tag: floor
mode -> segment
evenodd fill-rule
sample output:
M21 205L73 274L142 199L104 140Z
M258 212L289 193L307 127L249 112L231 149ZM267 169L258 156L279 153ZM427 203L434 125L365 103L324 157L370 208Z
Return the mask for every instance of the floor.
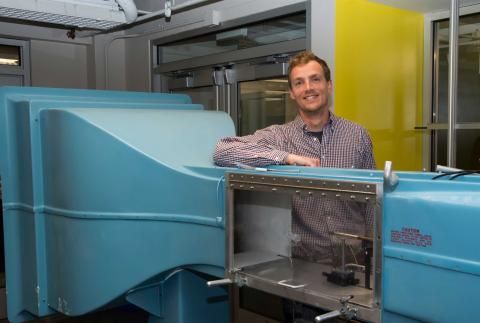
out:
M73 318L57 315L51 316L46 318L30 321L28 323L148 323L148 315L143 311L133 307L134 306L127 306L121 308L108 310L104 311ZM8 323L8 320L0 320L0 323Z

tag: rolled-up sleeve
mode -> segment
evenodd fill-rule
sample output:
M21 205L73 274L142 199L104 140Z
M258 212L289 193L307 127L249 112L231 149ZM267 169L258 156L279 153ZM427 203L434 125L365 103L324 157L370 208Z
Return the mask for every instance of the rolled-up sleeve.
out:
M220 166L236 167L241 164L257 167L277 164L278 165L284 164L289 153L281 150L278 144L281 140L281 132L275 125L258 131L251 135L240 137L229 137L221 139L217 144L214 154L214 163Z

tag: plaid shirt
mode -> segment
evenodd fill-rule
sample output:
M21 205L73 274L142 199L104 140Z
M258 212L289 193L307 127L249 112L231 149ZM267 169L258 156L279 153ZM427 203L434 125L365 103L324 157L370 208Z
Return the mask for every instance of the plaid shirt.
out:
M366 130L359 125L337 116L330 112L330 120L324 128L321 143L309 130L299 115L291 122L281 125L274 125L257 131L252 135L241 137L230 137L222 139L218 142L214 156L214 160L217 165L235 167L240 163L252 166L263 166L275 164L284 164L288 153L320 159L321 167L375 169L371 140ZM362 235L371 235L373 223L373 210L362 203L321 199L307 196L294 196L292 202L292 254L309 260L322 262L340 253L336 250L341 242L332 237L331 232L343 232ZM350 254L354 254L359 251L357 246ZM346 241L353 246L356 242Z
M263 166L275 164L284 164L288 153L320 159L321 167L375 169L375 162L373 156L371 139L364 128L354 123L330 113L330 120L324 128L321 143L315 136L311 135L302 119L299 115L291 122L281 125L274 125L257 131L253 134L242 137L227 137L218 142L214 156L214 160L217 165L235 167L239 163L254 166Z

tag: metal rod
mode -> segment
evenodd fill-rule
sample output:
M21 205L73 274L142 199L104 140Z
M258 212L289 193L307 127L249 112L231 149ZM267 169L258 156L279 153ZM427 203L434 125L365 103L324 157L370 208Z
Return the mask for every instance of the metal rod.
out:
M342 314L340 310L333 310L335 311L328 312L324 314L319 315L315 317L315 323L325 322L325 321L341 316Z
M231 284L234 282L230 279L226 278L224 279L222 279L210 281L207 282L207 286L210 287L220 286L225 285Z
M345 256L346 240L344 239L342 239L341 254L341 268L342 272L345 272L345 266L346 260Z
M360 240L371 242L373 242L373 238L364 236L347 233L341 232L333 232L334 235L341 237Z
M450 17L449 50L449 73L448 77L449 87L448 98L449 96L448 107L448 121L449 125L448 129L447 160L447 166L452 167L456 167L456 131L455 127L456 123L457 97L458 62L458 36L459 14L459 5L458 0L451 0Z

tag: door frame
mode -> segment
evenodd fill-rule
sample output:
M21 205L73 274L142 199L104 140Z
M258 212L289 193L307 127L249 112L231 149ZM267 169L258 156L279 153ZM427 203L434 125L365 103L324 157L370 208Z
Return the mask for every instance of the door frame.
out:
M440 129L448 129L448 124L435 124L432 120L432 114L434 110L435 99L434 86L433 82L435 81L433 76L435 67L434 56L434 51L435 47L434 40L434 23L439 20L449 19L449 11L441 11L424 15L424 49L423 96L423 118L422 125L418 128L424 129L423 144L423 164L422 166L424 170L430 170L435 158L432 154L433 150L433 143L432 141L433 131ZM477 4L459 8L460 17L471 14L480 13L480 4ZM455 131L463 127L457 123Z

